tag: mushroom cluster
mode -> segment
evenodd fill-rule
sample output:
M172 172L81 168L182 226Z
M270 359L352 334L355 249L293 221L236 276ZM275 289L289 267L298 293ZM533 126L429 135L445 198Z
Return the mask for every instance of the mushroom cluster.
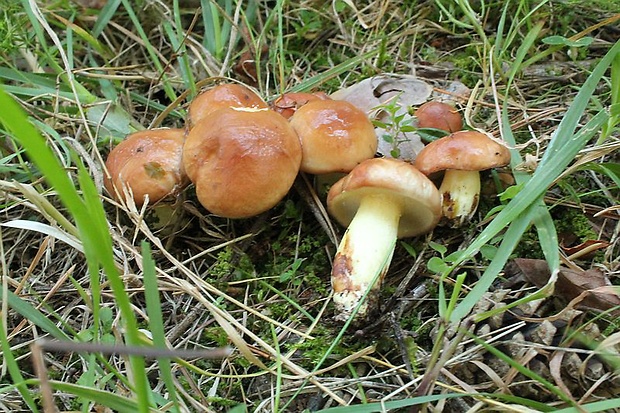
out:
M228 218L247 218L267 211L283 199L290 189L299 171L314 173L348 172L359 163L374 156L377 145L373 125L365 113L348 102L331 100L325 93L285 93L269 104L251 89L240 84L224 83L202 92L189 103L185 129L166 130L158 129L143 131L130 136L111 151L106 162L107 172L106 189L117 201L132 195L136 204L152 203L179 193L190 181L194 184L198 201L211 213ZM158 144L154 136L165 135Z
M340 174L329 190L326 201L328 213L346 229L335 255L331 274L336 320L344 321L354 316L356 321L367 320L376 309L381 285L390 264L398 238L421 235L430 232L442 219L455 228L469 221L477 206L480 188L479 171L504 165L511 159L507 148L483 132L462 130L463 122L455 108L445 103L429 102L421 105L415 112L418 127L444 130L448 135L426 145L413 160L375 157L378 144L376 132L365 111L346 101L332 99L323 93L287 93L268 103L252 90L240 84L220 84L198 95L189 105L185 129L153 129L133 134L111 151L106 164L109 175L105 181L105 188L117 201L131 195L137 205L156 202L179 193L192 181L199 202L212 214L228 218L247 218L265 212L280 202L288 192L300 171L320 176ZM443 180L438 190L433 181L443 171Z
M510 152L504 145L481 131L463 130L463 122L460 115L452 105L440 102L427 102L418 107L415 113L418 128L434 128L449 134L426 145L413 160L378 158L363 161L330 188L327 199L328 212L342 225L347 227L334 259L331 277L337 320L346 321L353 315L355 322L366 321L378 307L378 293L390 263L397 239L429 233L440 222L456 228L469 221L477 207L480 189L480 171L505 165L510 161ZM443 180L438 190L433 181L443 171Z

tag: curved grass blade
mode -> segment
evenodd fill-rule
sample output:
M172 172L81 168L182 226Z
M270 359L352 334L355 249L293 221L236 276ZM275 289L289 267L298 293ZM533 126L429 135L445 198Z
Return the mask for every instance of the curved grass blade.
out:
M163 348L167 348L166 336L165 331L156 273L155 263L152 258L150 245L146 242L142 242L143 269L144 289L145 290L146 304L149 321L149 327L155 347ZM164 383L175 412L181 412L180 407L177 399L177 395L171 366L171 362L169 358L158 358L157 360L161 377Z
M321 410L316 413L373 413L384 412L390 409L396 409L420 405L436 401L454 398L473 396L470 394L456 394L452 393L450 394L432 395L385 402L378 402L358 405L344 406L340 406Z
M379 53L380 49L375 49L361 55L351 58L325 71L318 75L304 81L295 86L290 89L291 92L298 92L310 90L317 87L322 84L331 79L352 69L365 60L370 58Z
M113 17L117 9L121 2L121 0L109 0L101 10L98 16L94 26L92 30L92 35L95 39L100 35Z
M128 344L138 345L140 341L136 318L133 312L128 295L124 288L124 283L115 264L112 248L112 243L108 228L104 210L94 183L83 166L78 161L78 179L83 195L83 199L68 174L38 131L28 119L25 113L19 105L0 87L0 106L4 108L0 115L0 120L18 142L24 147L30 158L41 171L47 182L55 188L60 199L68 209L76 222L91 277L91 287L93 294L93 312L98 312L99 269L102 268L107 276L123 320ZM133 372L134 386L143 407L137 411L146 412L150 401L150 393L143 358L132 356L130 362Z
M14 386L20 394L26 405L30 408L32 412L38 412L37 405L25 382L21 372L21 370L11 350L5 330L4 319L0 316L0 349L2 350L3 362L6 366ZM2 285L0 285L0 295L4 294L7 291L3 291Z
M99 405L108 407L120 413L134 413L138 411L143 411L146 413L158 413L159 410L152 408L142 406L140 401L121 396L117 394L106 391L59 381L50 380L49 383L52 388L56 390L73 394L79 397L93 401ZM33 384L38 384L38 380L28 380Z
M476 254L480 248L520 217L537 202L547 189L557 178L585 145L603 126L607 122L608 116L605 111L601 111L575 134L575 130L598 83L616 57L620 52L620 42L617 42L594 69L584 84L561 122L544 155L536 171L531 178L516 195L500 212L495 218L479 235L457 258L453 264L447 271L450 272L463 262ZM470 311L478 297L487 290L503 266L510 252L496 256L481 278L468 295L457 307L452 315L452 321L459 320ZM523 233L515 230L515 240L503 241L516 244ZM529 222L519 224L525 231ZM528 218L534 219L533 215Z

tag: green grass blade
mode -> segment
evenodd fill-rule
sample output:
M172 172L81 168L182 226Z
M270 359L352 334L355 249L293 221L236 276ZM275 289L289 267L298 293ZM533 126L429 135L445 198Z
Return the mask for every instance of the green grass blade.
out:
M144 45L151 60L157 72L161 77L161 83L167 96L171 101L175 101L177 97L168 79L168 76L155 50L155 47L149 42L149 37L144 30L139 19L135 13L131 4L128 0L121 0L123 5L127 12Z
M130 91L130 96L135 102L150 106L150 107L159 112L161 112L167 109L166 105L164 105L158 102L150 100L147 96L141 95ZM168 115L174 117L179 120L184 120L184 113L179 110L174 110Z
M353 69L365 60L370 58L379 53L380 49L375 49L361 55L351 58L325 71L318 75L304 81L295 86L290 89L291 92L300 92L314 89L329 80L348 71Z
M544 22L540 22L531 29L522 41L522 45L518 48L517 53L508 75L507 89L509 89L512 82L516 76L519 71L523 69L522 63L526 56L529 50L530 50L544 26Z
M127 343L136 345L140 342L136 319L113 257L111 240L104 211L95 186L82 164L78 163L78 177L85 199L81 198L73 182L44 139L38 132L14 99L13 99L0 87L0 106L4 109L0 115L0 120L27 152L31 160L35 163L47 180L56 190L59 197L76 221L91 275L91 288L99 282L99 267L103 268L113 291L125 325ZM137 395L145 402L150 394L144 366L144 360L139 357L130 357ZM148 410L148 404L144 403L143 413Z
M85 205L85 213L89 217L88 221L78 221L81 227L88 225L88 236L84 235L82 231L82 238L87 261L93 264L91 289L98 280L98 273L97 269L101 266L108 278L118 307L124 319L127 343L131 345L139 345L141 341L137 321L133 312L128 294L125 290L125 286L116 266L112 251L112 242L109 232L107 220L96 188L84 166L78 163L78 179L84 195ZM150 404L151 394L148 382L144 358L136 356L129 356L130 362L133 370L132 375L134 379L135 391L141 406L140 412L146 412Z
M553 412L555 412L556 408L547 404L511 394L500 393L499 392L495 393L481 393L480 396L486 398L499 400L505 403L510 403L516 406L524 406L530 409L536 409L534 410L523 410L523 413Z
M208 0L201 0L201 5L204 29L203 45L216 59L220 60L223 56L223 50L222 33L224 30L224 25L229 24L227 20L220 18L218 6L213 2Z
M62 340L70 340L70 338L61 330L47 317L36 308L10 291L4 291L3 286L0 284L0 296L6 297L9 307L37 326L57 339Z
M146 301L147 311L149 319L149 327L155 347L167 348L166 336L157 280L155 263L152 258L150 245L146 242L142 242L143 270L143 278ZM180 411L171 365L170 359L165 358L161 358L157 360L161 377L174 407L173 411L178 412Z
M477 344L485 348L485 350L497 357L498 359L502 360L523 375L533 380L537 383L543 386L549 391L568 404L575 405L575 403L570 396L563 393L557 386L538 374L534 372L518 361L513 359L496 348L473 334L468 334Z
M72 39L72 33L74 33L82 39L103 57L107 59L113 58L111 51L97 40L93 35L80 26L56 14L55 17L63 26L64 24L67 34L67 52L70 63L72 60L72 50L69 49L72 48L76 45L75 40Z
M143 406L139 400L130 399L111 392L65 382L50 380L49 383L52 388L56 390L73 394L79 397L93 401L96 403L109 408L120 413L134 413L138 411L143 411L146 413L155 413L159 411L147 406Z
M451 394L431 395L392 401L370 403L347 406L340 406L321 410L316 413L373 413L384 412L390 409L396 409L420 405L441 400L445 400L453 398L473 396L470 394L455 394Z
M511 6L511 1L506 1L502 10L501 16L497 25L495 32L496 34L494 42L494 46L493 50L494 56L497 62L503 54L505 41L505 34L504 32L509 6Z
M552 273L558 270L560 265L559 252L559 243L554 223L548 209L542 198L535 202L537 206L531 219L536 228L540 246ZM510 125L507 106L507 102L505 102L502 112L502 125L503 135L506 140L511 146L515 146L516 142L509 125ZM524 185L533 177L529 174L517 170L514 175L517 185ZM516 166L523 161L517 151L513 151L512 158L512 163L513 169L517 169ZM511 252L506 255L495 258L503 262L503 266L509 257ZM521 59L525 55L519 55ZM498 275L500 270L494 275ZM512 81L513 77L508 80ZM522 237L519 234L518 238Z
M0 79L2 79L18 83L36 85L43 89L53 92L57 90L58 86L55 75L40 73L35 73L25 72L14 68L4 67L0 67ZM70 89L64 85L60 85L61 91L70 92Z
M573 159L582 146L575 143L577 138L574 132L581 119L593 93L600 80L610 66L620 55L620 41L618 41L597 65L583 85L558 127L545 152L545 153L538 166L539 169L544 169L547 164L555 165L556 161L561 159L564 165L566 158Z
M591 162L584 165L580 167L580 170L591 170L607 176L614 181L615 185L620 188L620 163L601 163L599 164Z
M0 106L4 109L0 113L0 122L2 122L7 130L11 132L19 141L33 159L50 184L55 187L65 205L72 209L80 210L84 208L83 202L78 195L73 183L69 178L52 151L49 147L46 142L26 116L19 105L5 91L4 85L0 90Z
M69 101L76 101L76 96L68 85L64 83L57 83L57 75L24 72L14 68L4 67L0 67L0 79L14 84L8 84L4 86L6 91L16 96L21 96L29 98L43 98L48 97L52 98L61 97ZM83 86L76 88L77 94L77 100L84 105L94 103L98 98L87 91Z
M185 44L185 38L186 34L183 28L179 6L179 1L175 0L173 3L174 19L175 28L174 35L169 36L179 60L180 60L180 68L185 88L191 90L192 95L196 95L196 81L192 69L190 61L187 54L187 50Z
M35 16L30 4L30 0L21 0L22 5L28 17L35 35L38 41L41 46L46 52L48 51L47 40L44 30L40 24ZM50 60L48 63L53 64ZM48 53L48 55L54 55L52 54Z
M28 98L47 97L57 96L63 98L67 100L73 100L75 96L72 92L56 91L51 91L46 89L36 88L32 88L20 86L7 85L3 87L5 91L14 95Z
M92 32L92 36L95 38L99 37L99 36L112 19L122 0L107 0L105 6L101 10L93 27Z
M287 304L294 308L298 311L311 322L315 322L315 317L313 316L300 305L293 299L269 283L264 281L260 281L260 285L265 288L271 291L277 295L283 300L287 302Z
M507 57L511 46L517 38L521 44L518 51L525 50L526 52L530 50L530 46L525 46L529 42L534 42L540 32L538 27L542 28L545 24L541 22L531 27L526 28L527 35L522 38L521 28L532 20L532 18L536 19L534 14L548 2L548 0L544 0L539 2L530 10L526 14L523 18L515 18L511 16L512 21L511 25L501 46L504 49L497 53L498 60L513 60L512 57ZM516 57L511 64L511 71L517 71L522 70L526 66L522 63L525 59L525 54L522 58ZM518 15L520 11L523 7L524 3L520 1L515 15ZM535 35L532 33L536 31Z
M35 1L22 0L23 6L46 56L45 61L54 72L70 90L75 91L74 97L78 97L82 103L90 103L96 100L96 97L89 92L84 86L77 82L71 72L67 72L70 68L61 66L56 60L49 58L49 56L55 56L57 52L49 49L47 45L47 36L52 37L52 41L56 41L56 48L62 47L61 42L57 35L45 20L45 19ZM68 61L66 64L70 64Z
M480 300L482 296L490 287L498 275L503 269L512 252L519 242L523 233L529 227L531 220L536 213L535 209L540 208L538 205L532 205L519 219L511 222L503 237L502 242L498 248L494 258L488 266L476 284L457 306L451 315L450 322L457 322L465 317Z
M611 76L610 74L611 82L611 104L614 105L620 104L620 55L619 53L613 61L611 69Z
M277 334L272 323L270 326L272 334L272 338L276 352L275 363L276 361L276 371L275 375L276 383L274 393L273 409L274 413L278 413L280 408L280 402L282 386L282 361L281 350Z
M559 269L560 265L559 242L555 225L547 207L542 200L538 200L538 206L533 222L537 230L537 234L539 239L539 243L546 261L552 274L555 274Z
M168 22L164 22L163 27L173 48L175 49L179 65L181 75L184 83L184 88L192 90L191 94L195 96L196 92L195 81L183 42L183 38L177 31L177 27Z
M620 51L620 41L614 46L599 63L585 82L574 101L562 120L532 178L476 239L471 244L463 253L459 263L478 252L480 248L501 231L542 195L583 147L588 140L597 133L608 118L607 114L601 111L591 119L578 133L574 133L589 100L594 92L599 81L615 57Z
M616 398L585 404L578 407L572 407L563 409L555 410L555 413L581 413L586 412L590 413L601 412L609 412L614 410L620 408L620 398Z
M6 333L4 322L4 318L0 316L0 347L2 350L3 363L6 366L14 386L18 391L27 405L31 410L33 412L38 412L37 405L25 382L18 364L11 350ZM3 294L2 287L0 284L0 294Z
M441 0L435 0L435 3L442 12L449 20L452 24L460 28L468 30L475 29L472 25L464 22L460 19L453 15L442 2Z

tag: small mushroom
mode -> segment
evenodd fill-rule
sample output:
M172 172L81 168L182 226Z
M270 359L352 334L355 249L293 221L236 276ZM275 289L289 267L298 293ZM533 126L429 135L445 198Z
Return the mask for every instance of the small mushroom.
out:
M297 135L284 117L269 109L222 108L210 114L189 131L183 150L183 162L189 178L195 184L198 200L210 213L229 218L247 218L261 213L273 207L284 197L291 187L299 170L301 159L301 146Z
M327 196L327 207L330 214L342 225L348 227L340 243L334 259L331 277L337 320L344 321L348 319L356 307L360 305L355 319L361 320L367 319L377 304L379 290L390 263L398 238L415 236L426 233L433 229L441 217L441 198L437 189L429 179L410 164L401 160L382 158L373 158L362 162L347 175L332 186ZM359 303L368 291L368 301Z
M318 100L327 100L331 98L328 95L322 92L309 93L303 92L289 92L281 95L272 102L270 104L271 108L285 117L285 118L290 119L297 110L302 106L311 101Z
M418 120L418 128L430 128L439 129L450 133L460 131L463 127L463 120L460 114L453 106L443 102L432 101L422 104L415 112L415 116Z
M148 197L149 203L154 203L166 197L177 193L186 186L189 182L182 165L182 149L185 138L183 129L166 129L162 128L140 131L132 134L114 148L108 156L105 164L108 172L104 178L104 186L113 198L119 201L123 199L126 189L132 194L135 203L138 207L142 206Z
M267 103L258 95L249 88L243 85L235 83L230 83L226 84L221 84L203 92L193 99L188 108L187 128L190 129L200 121L211 113L219 109L228 107L245 108L268 108Z
M418 121L418 128L430 128L439 129L450 133L459 131L463 129L462 117L454 107L447 103L436 101L430 101L423 104L415 110L415 115Z
M415 161L415 166L427 176L443 171L445 172L439 191L442 195L442 203L443 213L449 225L453 227L459 227L471 219L478 206L480 190L480 171L507 165L510 161L511 156L508 148L485 134L477 131L458 131L428 144L418 155Z
M291 125L297 133L301 142L303 153L301 167L301 171L316 174L324 174L334 172L348 172L363 160L371 158L375 155L378 144L373 125L365 113L349 102L332 100L315 100L307 103L299 108L289 120Z

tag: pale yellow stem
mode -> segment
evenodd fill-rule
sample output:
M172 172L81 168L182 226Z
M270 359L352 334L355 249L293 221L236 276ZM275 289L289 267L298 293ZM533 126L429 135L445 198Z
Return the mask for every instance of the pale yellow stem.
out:
M332 285L334 292L334 303L336 307L336 319L343 321L347 319L369 290L368 299L360 305L356 318L363 318L367 316L370 309L376 305L377 294L392 257L397 237L398 226L402 209L401 204L390 197L383 195L368 195L362 199L358 210L343 237L335 256L332 273Z
M477 209L480 191L480 176L479 171L446 170L442 183L439 189L442 196L442 205L444 217L449 221L451 226L458 227L469 221Z

